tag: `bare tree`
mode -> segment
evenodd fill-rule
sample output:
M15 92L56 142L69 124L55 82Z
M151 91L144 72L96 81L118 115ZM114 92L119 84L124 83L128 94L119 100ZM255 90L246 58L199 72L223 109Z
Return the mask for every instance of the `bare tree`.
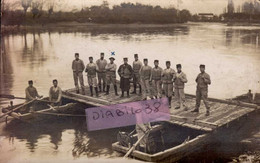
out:
M33 2L32 0L31 7L31 11L33 15L33 19L34 18L38 15L39 18L41 15L42 10L43 6L43 0L34 0Z
M32 0L21 0L21 4L24 10L25 15L27 11L30 6L31 6Z
M44 2L48 3L47 4L48 15L50 16L54 11L55 4L55 0L49 0Z

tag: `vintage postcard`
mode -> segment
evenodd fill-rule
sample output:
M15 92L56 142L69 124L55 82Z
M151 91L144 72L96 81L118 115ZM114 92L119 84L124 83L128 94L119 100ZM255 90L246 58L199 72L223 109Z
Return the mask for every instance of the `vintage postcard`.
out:
M56 163L111 162L157 162L166 163L179 162L183 163L244 162L260 163L260 14L260 0L59 0L1 0L1 42L0 65L0 163Z

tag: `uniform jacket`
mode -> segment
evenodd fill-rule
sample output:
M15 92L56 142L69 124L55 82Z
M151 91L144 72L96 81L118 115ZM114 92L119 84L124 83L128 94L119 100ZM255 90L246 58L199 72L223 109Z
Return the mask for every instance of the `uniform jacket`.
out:
M141 67L140 72L141 79L146 80L150 80L151 77L152 67L147 65L146 67L145 65Z
M125 78L132 78L133 72L133 71L132 67L128 64L123 64L119 67L118 72L119 76Z
M163 70L162 77L163 83L168 84L172 84L174 79L176 75L176 73L174 69L171 68L167 69L167 68Z
M115 76L116 76L116 72L117 66L115 63L111 64L112 63L108 63L105 68L106 70L106 75Z
M97 67L97 72L102 72L100 73L104 72L102 73L106 72L105 68L107 64L107 62L104 58L103 60L99 59L96 61Z
M204 72L205 73L202 73L198 74L198 75L195 81L197 82L197 88L207 88L210 83L211 85L210 75L208 75L208 74Z
M73 60L72 64L72 68L73 72L83 72L85 68L84 62L81 60L80 59L78 60L74 59L76 60Z
M49 100L54 102L55 101L59 102L61 100L62 92L61 88L57 86L57 88L56 88L53 86L52 86L49 91Z
M86 67L85 72L87 72L87 76L90 77L96 77L97 69L97 65L94 63L88 63Z
M184 88L185 83L189 82L188 81L185 73L181 72L182 73L178 73L177 71L176 76L174 80L175 88L182 89Z
M161 80L162 76L163 70L161 67L155 68L156 67L152 68L151 77L150 81L151 80Z
M32 86L33 87L28 86L25 90L26 98L28 100L32 100L37 97L39 97L38 93L36 88Z
M142 66L142 62L139 60L137 61L133 61L133 73L135 74L139 74L139 72Z

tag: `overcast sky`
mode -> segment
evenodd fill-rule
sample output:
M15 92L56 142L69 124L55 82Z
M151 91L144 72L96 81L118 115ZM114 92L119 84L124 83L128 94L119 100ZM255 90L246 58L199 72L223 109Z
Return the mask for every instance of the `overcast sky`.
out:
M217 14L223 13L224 8L227 6L229 0L107 0L110 6L116 5L121 3L124 2L129 2L136 3L136 2L144 4L159 5L163 7L175 7L179 6L179 9L187 9L191 11L191 13L196 14L194 13L208 12L212 13ZM46 1L55 1L57 5L56 4L55 10L64 10L69 11L73 9L80 9L84 6L88 7L92 5L98 5L102 4L103 0L43 0ZM237 6L241 5L243 2L248 1L255 1L253 0L233 0L233 1L235 5L235 11L237 8ZM17 1L15 0L5 0L8 1Z

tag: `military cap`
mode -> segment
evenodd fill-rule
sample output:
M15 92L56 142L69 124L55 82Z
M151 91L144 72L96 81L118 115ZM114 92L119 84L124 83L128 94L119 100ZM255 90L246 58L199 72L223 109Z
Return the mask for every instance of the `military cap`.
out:
M160 60L155 60L153 61L158 63L159 61Z
M108 58L111 60L111 59L115 60L115 58L113 57Z
M93 59L92 55L90 58L89 56L89 59Z
M146 58L144 58L143 61L148 61L148 59Z
M138 57L138 54L134 54L134 57Z
M104 52L99 53L102 55L104 55Z
M176 66L177 68L181 68L183 66L181 64L177 64Z
M28 84L32 84L33 82L34 81L30 80L29 79Z
M124 60L128 60L128 58L126 57L124 58L122 59Z
M170 64L171 62L170 61L166 61L166 64Z
M205 66L206 65L202 64L198 67L203 68L205 68Z
M79 55L79 53L75 53L75 55Z

